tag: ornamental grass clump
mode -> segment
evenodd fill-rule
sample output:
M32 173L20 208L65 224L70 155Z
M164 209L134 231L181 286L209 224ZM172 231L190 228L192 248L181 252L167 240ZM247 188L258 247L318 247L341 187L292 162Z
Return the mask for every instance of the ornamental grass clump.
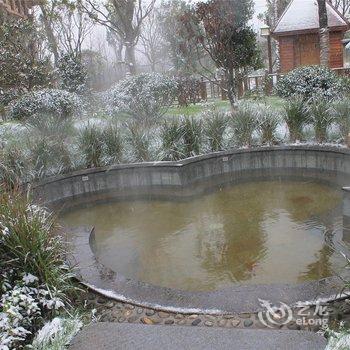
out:
M110 164L120 163L122 160L123 146L123 142L121 134L118 125L114 124L110 124L105 127L102 132L102 136L104 145L104 149L105 163Z
M322 143L326 141L328 135L328 131L330 127L334 121L334 118L331 112L331 107L328 99L321 98L314 98L310 103L310 108L309 106L310 114L310 121L314 128L316 141Z
M262 144L268 144L270 145L276 142L276 132L280 122L280 118L277 111L273 110L271 106L261 106L261 107L258 113L259 132L261 137Z
M338 127L343 141L347 140L349 136L350 132L350 101L347 99L341 99L343 100L338 100L333 103L331 109L334 120Z
M0 189L12 190L17 187L21 182L27 178L28 174L28 160L24 153L22 149L18 147L13 145L9 145L0 150Z
M287 125L289 132L290 141L294 142L298 140L303 140L303 130L310 120L309 117L309 113L306 102L300 97L294 97L289 99L284 105L284 120Z
M147 161L151 160L151 139L149 129L142 124L135 121L133 121L126 124L127 129L128 133L127 134L127 141L131 148L131 155L132 161L140 162Z
M204 121L204 136L208 144L210 152L222 151L225 147L224 143L225 139L225 133L227 129L229 119L227 113L220 111L216 109L212 109L205 113L203 117Z
M2 190L0 194L0 282L2 293L0 300L0 349L21 349L30 343L36 332L43 326L44 322L60 313L69 303L69 297L76 289L72 281L73 274L65 262L66 248L58 232L58 228L52 215L42 208L32 204L28 198L17 192L6 192Z
M83 158L83 164L86 168L97 167L102 166L103 159L103 131L99 127L94 125L88 124L81 129L78 136L78 146Z
M161 160L176 161L184 157L184 145L183 136L184 134L180 119L174 117L170 119L166 119L163 123L160 130L160 136L162 145L161 148Z
M202 121L198 118L192 117L183 117L181 122L182 126L181 127L183 131L184 151L184 157L191 157L197 155L199 155L201 150L202 144L203 125Z
M247 104L241 104L238 108L233 114L231 120L231 126L233 133L234 138L234 142L237 146L244 147L249 147L252 145L253 135L256 130L257 130L258 126L258 109L254 106Z

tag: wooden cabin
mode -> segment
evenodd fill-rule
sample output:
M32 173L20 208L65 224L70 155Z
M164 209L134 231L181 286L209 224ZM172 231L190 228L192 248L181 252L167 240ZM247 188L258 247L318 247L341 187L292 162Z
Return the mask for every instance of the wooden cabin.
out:
M279 42L280 72L285 73L299 66L320 64L319 23L318 5L316 0L291 0L289 5L272 31L272 37ZM330 68L344 68L344 46L342 41L344 37L344 33L349 29L349 23L346 18L339 13L328 1L327 3L328 23L330 35L330 60L329 64Z
M15 16L19 17L26 18L28 17L30 13L30 9L34 6L34 2L30 0L0 0L0 13L2 13L6 15Z

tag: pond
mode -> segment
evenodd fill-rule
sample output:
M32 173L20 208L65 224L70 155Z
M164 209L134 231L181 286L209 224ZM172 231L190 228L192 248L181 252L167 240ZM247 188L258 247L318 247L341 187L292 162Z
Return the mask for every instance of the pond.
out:
M332 241L341 239L342 213L341 189L327 184L309 180L271 179L267 181L255 181L232 184L218 188L213 192L189 199L111 201L72 209L61 215L61 222L68 226L90 225L96 227L93 248L96 256L103 265L127 277L159 286L191 291L211 291L238 284L296 283L314 280L334 275L344 266L344 259L329 246Z

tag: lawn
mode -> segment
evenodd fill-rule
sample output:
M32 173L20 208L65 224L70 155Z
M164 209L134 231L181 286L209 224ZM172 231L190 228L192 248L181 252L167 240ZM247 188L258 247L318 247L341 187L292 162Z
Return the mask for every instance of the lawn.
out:
M196 104L192 104L185 107L178 106L174 106L168 109L166 116L178 116L182 115L189 116L195 116L200 114L205 111L211 106L216 107L220 109L230 111L230 104L228 100L213 99L206 102L201 102ZM260 99L244 99L240 101L246 101L258 103L264 103L270 105L275 108L279 109L283 107L284 100L276 96L267 96Z

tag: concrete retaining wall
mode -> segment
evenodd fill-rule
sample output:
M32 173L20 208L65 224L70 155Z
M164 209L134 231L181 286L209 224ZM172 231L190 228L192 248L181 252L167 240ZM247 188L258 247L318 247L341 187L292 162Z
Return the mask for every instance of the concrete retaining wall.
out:
M210 187L227 182L243 180L247 175L260 177L264 175L273 176L299 175L305 177L312 177L336 183L340 186L350 185L350 153L347 149L324 147L287 146L283 147L262 148L222 152L190 158L177 162L157 162L123 165L79 171L66 175L50 178L33 186L35 198L48 205L54 205L60 203L72 204L72 199L85 201L92 197L97 200L120 196L164 195L179 196L196 194L205 190Z

